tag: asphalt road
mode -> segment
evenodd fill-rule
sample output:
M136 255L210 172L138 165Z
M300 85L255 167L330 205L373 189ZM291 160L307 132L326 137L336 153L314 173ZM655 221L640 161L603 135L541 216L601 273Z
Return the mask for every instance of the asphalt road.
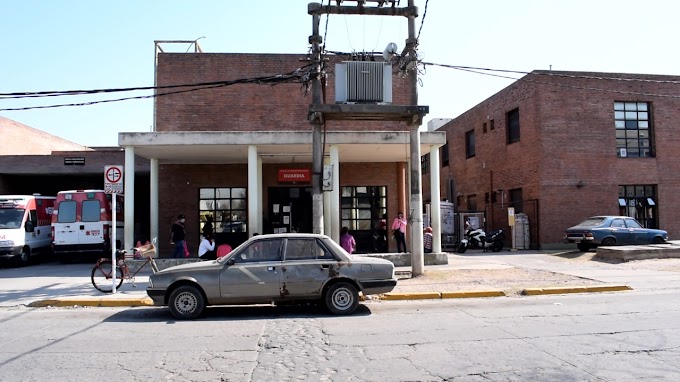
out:
M676 291L654 292L641 292L410 302L365 302L355 315L344 317L330 316L314 307L276 307L266 306L210 308L204 318L194 321L174 321L166 309L153 307L127 308L42 308L0 307L0 381L91 381L95 380L166 381L554 381L680 381L680 293Z

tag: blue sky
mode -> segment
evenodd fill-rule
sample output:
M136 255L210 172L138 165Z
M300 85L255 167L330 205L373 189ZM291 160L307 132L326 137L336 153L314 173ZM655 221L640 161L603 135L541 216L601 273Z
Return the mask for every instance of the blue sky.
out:
M204 52L306 53L312 22L307 12L308 0L212 1L207 0L185 1L160 0L74 1L3 0L0 4L0 43L3 53L0 63L0 93L52 90L71 90L145 86L153 86L154 40L198 40ZM627 0L515 0L464 1L429 0L420 38L419 53L423 61L442 64L525 71L551 68L555 70L664 74L680 74L677 42L680 26L676 19L680 11L680 2L672 0L631 1ZM131 100L100 105L19 111L0 111L0 115L72 141L89 146L115 146L118 132L150 131L152 118L152 100ZM512 80L455 70L428 66L420 79L419 104L431 106L429 118L454 118L510 84ZM382 51L389 42L396 42L400 51L407 36L407 21L400 17L351 16L331 15L328 21L327 48L334 51ZM0 100L0 109L97 100L100 96L37 99ZM415 27L420 28L425 8L425 0L415 0L421 12ZM174 51L185 51L189 46L175 46ZM323 35L326 21L325 15L320 26Z

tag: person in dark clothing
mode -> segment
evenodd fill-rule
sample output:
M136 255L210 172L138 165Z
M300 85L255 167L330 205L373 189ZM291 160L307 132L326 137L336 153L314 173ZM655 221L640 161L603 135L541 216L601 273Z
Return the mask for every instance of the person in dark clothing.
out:
M213 222L213 218L211 215L207 215L206 218L206 222L203 227L202 232L204 237L211 236L213 235L214 231Z
M183 258L185 251L185 239L186 235L185 228L185 217L183 214L179 214L177 219L172 226L171 231L170 244L174 245L173 258Z

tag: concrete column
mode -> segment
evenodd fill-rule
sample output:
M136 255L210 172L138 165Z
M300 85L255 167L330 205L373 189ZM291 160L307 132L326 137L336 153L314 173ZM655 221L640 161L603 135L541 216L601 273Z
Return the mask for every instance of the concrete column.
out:
M333 189L330 196L331 226L330 237L339 244L340 242L340 227L341 221L340 198L341 192L339 168L340 170L339 154L338 145L330 145L330 162L333 167Z
M262 176L263 172L262 171L262 157L258 156L257 161L257 179L258 183L257 187L258 193L257 201L258 209L257 213L258 217L257 232L261 234L264 233L263 222L264 217L263 210L264 209L263 202Z
M160 252L161 243L166 242L159 238L159 166L159 162L157 158L150 158L150 204L149 208L150 212L150 239L156 238L157 240L155 244L157 248L157 257Z
M259 196L258 187L258 168L257 147L251 144L248 148L248 187L247 191L248 197L248 237L252 236L258 228L258 194Z
M441 253L441 227L440 186L440 172L439 147L433 144L430 149L430 186L431 196L430 194L431 205L430 214L433 233L433 253Z
M124 249L129 249L134 247L134 235L135 221L134 210L135 200L134 193L135 187L134 183L135 173L135 154L133 146L125 146L125 153L124 178L124 193L125 197L124 206L124 215L125 219L124 226Z

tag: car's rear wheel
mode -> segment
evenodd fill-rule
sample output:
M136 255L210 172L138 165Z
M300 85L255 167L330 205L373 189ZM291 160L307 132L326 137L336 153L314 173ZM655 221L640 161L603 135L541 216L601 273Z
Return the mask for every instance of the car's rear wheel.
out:
M582 252L586 252L590 250L590 245L586 243L582 242L581 242L577 244L578 249Z
M338 283L331 285L326 292L324 300L325 299L326 306L331 313L338 315L347 315L353 313L358 306L359 300L358 290L351 284L347 282L338 282Z
M193 286L186 285L176 288L171 294L168 303L169 308L173 316L177 319L194 319L201 315L205 307L205 300L200 290Z
M616 245L616 242L614 238L605 238L602 242L602 246L612 246Z

